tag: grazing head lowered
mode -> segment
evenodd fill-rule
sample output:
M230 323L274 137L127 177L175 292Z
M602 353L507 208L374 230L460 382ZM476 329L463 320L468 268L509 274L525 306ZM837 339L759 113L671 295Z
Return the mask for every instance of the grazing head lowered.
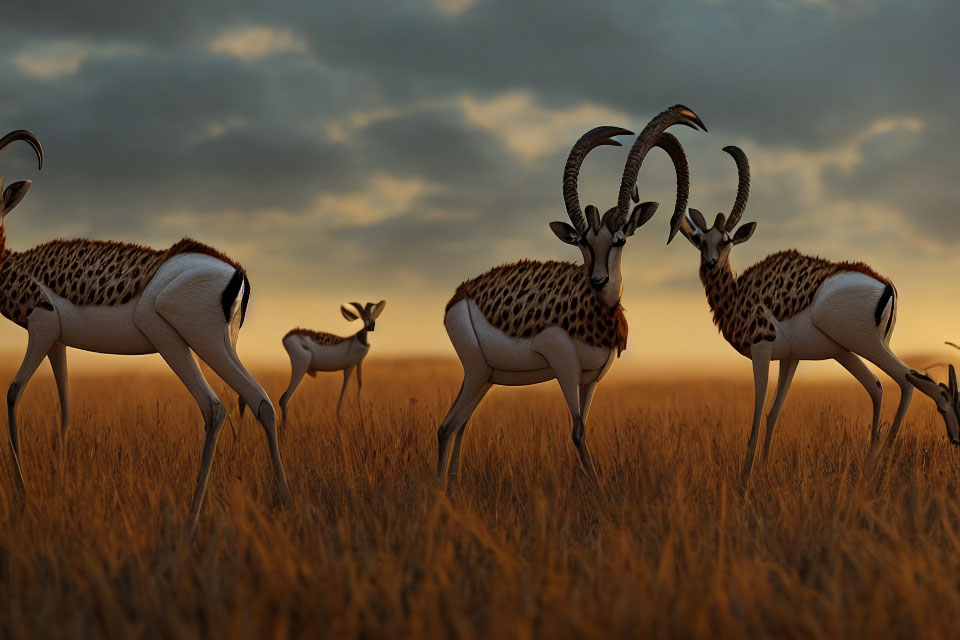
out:
M620 146L612 136L631 135L630 131L617 127L598 127L584 134L570 151L563 175L563 198L571 224L558 221L550 223L550 228L561 241L576 246L581 250L591 286L608 306L616 306L622 294L621 254L627 238L653 217L658 205L653 202L644 202L629 210L630 200L638 201L636 182L645 154L665 137L675 140L672 135L663 133L664 129L677 123L707 131L699 117L691 110L679 104L659 113L641 132L629 153L621 181L617 205L609 209L601 216L597 207L591 204L581 211L577 186L579 171L584 158L594 148L604 145ZM681 213L685 208L688 189L687 176L678 168L678 189L676 206ZM675 212L674 223L681 219Z
M937 383L928 376L911 369L906 378L919 390L933 399L936 404L937 410L943 418L948 438L953 445L960 445L960 396L956 371L952 363L949 367L948 384Z

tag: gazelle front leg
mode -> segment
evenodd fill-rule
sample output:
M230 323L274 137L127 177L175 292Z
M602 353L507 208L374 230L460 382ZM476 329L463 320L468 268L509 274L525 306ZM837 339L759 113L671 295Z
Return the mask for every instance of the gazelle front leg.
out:
M354 366L349 366L343 370L343 382L337 405L337 409L336 414L339 419L340 416L343 399L345 395L350 377L354 369Z
M362 378L362 366L363 360L361 359L356 366L357 392L357 408L359 413L361 409L361 400Z
M61 446L65 448L69 422L68 379L66 353L66 347L62 343L56 342L47 354L49 360L53 371L57 387L59 397L61 420Z
M755 391L755 399L754 414L750 437L748 443L748 448L741 475L741 483L744 489L750 474L755 454L760 425L762 419L769 372L769 366L773 347L769 341L763 341L752 345L751 350L751 357L753 364Z
M60 337L61 329L58 312L51 309L37 308L29 315L27 325L29 334L27 350L22 364L8 390L7 396L8 420L12 459L21 493L25 488L18 457L19 449L16 413L18 404L24 389L40 364Z
M566 333L555 333L546 330L534 338L534 350L546 359L558 381L570 411L573 425L572 438L579 455L583 469L595 482L599 483L597 472L593 464L586 438L586 431L580 401L580 380L582 373L581 364L574 345Z
M589 414L598 380L593 382L580 386L579 399L581 411L582 419L585 425L588 421Z
M798 360L781 360L779 366L779 374L777 391L773 405L767 417L767 426L764 445L763 456L764 461L767 459L771 446L772 437L783 405L799 362Z

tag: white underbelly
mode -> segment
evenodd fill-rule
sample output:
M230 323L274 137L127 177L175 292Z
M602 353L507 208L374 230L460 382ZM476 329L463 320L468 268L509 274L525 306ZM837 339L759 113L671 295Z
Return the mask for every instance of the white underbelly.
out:
M548 381L556 377L547 360L536 348L536 338L516 338L495 327L487 321L474 302L470 300L461 300L446 313L445 323L453 341L465 344L472 342L469 337L455 335L461 332L472 333L488 366L492 369L491 382L502 385L519 386ZM538 337L556 333L574 346L581 367L581 384L592 382L604 371L612 356L612 350L587 344L569 337L560 327L556 326L541 331Z
M821 360L834 358L844 349L815 326L812 321L813 304L796 315L781 322L774 321L777 336L773 346L772 359L777 360L795 359L800 360Z
M352 339L333 345L321 345L304 337L304 342L311 354L311 361L310 370L315 371L338 371L358 364L365 356L369 347L365 347L357 341Z
M67 346L88 351L124 355L133 355L155 353L156 349L137 327L134 322L134 315L140 296L123 305L76 305L48 291L47 294L58 311L61 329L60 341Z

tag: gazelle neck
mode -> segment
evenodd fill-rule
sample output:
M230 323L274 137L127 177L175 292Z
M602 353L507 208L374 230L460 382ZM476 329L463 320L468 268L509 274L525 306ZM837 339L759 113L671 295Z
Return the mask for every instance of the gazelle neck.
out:
M713 315L714 324L720 329L724 336L729 341L727 322L725 320L734 316L734 310L737 303L737 279L727 257L721 262L710 269L701 263L700 270L700 279L703 284L707 300Z
M357 332L353 337L358 340L361 344L365 346L369 346L368 337L368 331L364 328Z

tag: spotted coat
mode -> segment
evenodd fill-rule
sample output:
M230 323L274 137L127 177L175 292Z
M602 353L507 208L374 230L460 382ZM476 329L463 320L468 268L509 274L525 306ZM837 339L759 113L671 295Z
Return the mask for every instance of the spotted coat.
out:
M241 266L210 246L185 238L166 250L158 250L136 244L82 239L52 241L22 252L7 251L4 247L0 256L0 314L25 328L28 314L36 307L51 307L34 281L40 282L52 292L76 305L118 305L128 303L142 292L163 263L177 255L187 253L200 253L212 256L229 264L243 273Z
M516 338L531 338L551 326L559 326L573 338L593 346L612 349L616 348L619 355L626 346L628 328L622 306L608 307L590 286L585 266L570 262L521 260L517 263L502 265L461 284L447 305L447 312L456 303L465 299L473 301L487 320L495 327Z
M836 262L801 254L793 249L773 254L749 268L738 277L734 275L728 261L711 269L701 265L700 274L715 323L726 340L740 353L749 357L751 345L764 341L776 340L776 331L772 319L784 322L809 306L823 282L829 277L842 272L861 272L887 285L888 280L861 262Z
M322 346L331 346L336 345L348 340L352 337L346 337L326 332L319 332L303 328L295 328L287 333L284 337L285 338L291 335L296 335L305 337Z

